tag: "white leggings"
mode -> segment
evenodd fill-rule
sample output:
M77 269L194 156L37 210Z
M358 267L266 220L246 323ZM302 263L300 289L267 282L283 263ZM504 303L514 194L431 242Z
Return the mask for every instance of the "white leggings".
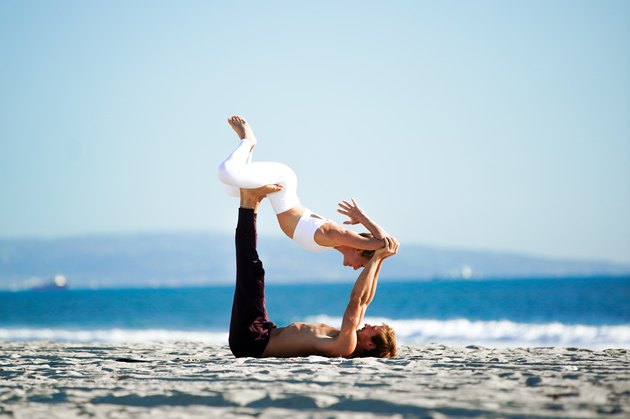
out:
M251 162L252 152L249 141L240 141L239 145L218 168L218 179L226 185L226 192L232 196L240 196L239 188L251 189L270 184L280 184L284 186L283 190L267 195L276 214L284 212L300 204L297 194L297 178L293 170L284 164L273 162Z

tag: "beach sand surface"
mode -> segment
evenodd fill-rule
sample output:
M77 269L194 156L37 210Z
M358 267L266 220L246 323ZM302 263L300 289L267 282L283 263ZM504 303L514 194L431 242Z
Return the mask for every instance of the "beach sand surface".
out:
M474 346L457 348L434 344L419 346L402 346L397 359L331 359L315 356L304 358L276 359L234 358L227 347L191 342L115 345L101 344L34 342L1 342L0 347L0 417L25 418L137 418L250 417L270 418L457 417L630 417L630 351L625 349L597 351L572 348L539 348L491 349Z

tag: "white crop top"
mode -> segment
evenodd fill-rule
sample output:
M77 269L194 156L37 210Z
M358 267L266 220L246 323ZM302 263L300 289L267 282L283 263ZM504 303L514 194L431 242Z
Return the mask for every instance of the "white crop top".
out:
M305 249L311 252L320 252L332 249L332 247L321 246L315 242L314 235L318 228L329 221L314 214L306 209L297 224L292 239Z

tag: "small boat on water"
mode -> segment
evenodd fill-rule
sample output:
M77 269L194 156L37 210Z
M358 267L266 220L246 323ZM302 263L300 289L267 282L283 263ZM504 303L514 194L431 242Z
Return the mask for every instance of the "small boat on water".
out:
M33 286L30 290L37 291L45 291L64 290L68 289L68 282L64 275L56 274L50 281Z

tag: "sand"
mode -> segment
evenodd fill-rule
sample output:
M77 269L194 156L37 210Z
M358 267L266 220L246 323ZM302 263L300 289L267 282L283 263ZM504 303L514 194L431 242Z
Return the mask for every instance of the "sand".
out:
M434 344L415 347L401 346L399 359L386 360L369 358L351 360L317 357L282 359L235 359L226 347L191 342L117 345L73 343L23 342L0 342L0 417L30 418L123 418L262 417L318 418L409 417L630 417L630 350L623 349L599 351L570 348L489 349L475 346L457 348Z

